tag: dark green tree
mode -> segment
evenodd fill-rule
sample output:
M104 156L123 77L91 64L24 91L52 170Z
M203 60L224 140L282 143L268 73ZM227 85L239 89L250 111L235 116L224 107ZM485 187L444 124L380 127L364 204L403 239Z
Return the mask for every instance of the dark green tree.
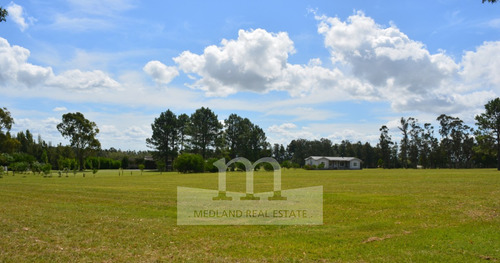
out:
M498 1L496 0L482 0L482 3L488 2L492 3L496 3Z
M162 112L158 118L155 118L154 122L151 126L153 132L151 137L146 140L147 145L152 148L156 150L155 155L158 159L162 159L167 165L171 163L170 161L177 156L178 146L178 122L176 115L172 111L168 110L166 112Z
M476 123L482 136L486 137L485 141L496 141L497 164L497 168L500 172L500 97L490 101L485 105L485 112L475 117ZM491 145L491 148L494 148L494 145Z
M180 152L183 152L185 148L188 134L189 134L190 118L187 114L180 114L177 119L178 134L179 138L179 142Z
M408 160L409 142L409 135L408 137L410 123L413 118L409 117L411 118L406 119L403 117L401 117L400 122L401 126L398 126L398 128L401 132L403 137L401 140L400 152L400 156L403 167L403 168L407 168L408 164Z
M383 125L379 130L381 133L378 146L380 149L382 159L384 168L390 168L391 166L392 145L394 145L394 144L390 135L389 134L389 130L387 126Z
M77 157L79 161L80 170L84 170L84 160L87 154L91 151L100 149L100 142L96 137L99 132L99 130L95 122L93 122L85 118L83 114L79 112L74 113L67 113L62 116L62 122L57 125L57 128L63 137L69 138L71 146L75 148Z
M439 132L442 138L440 146L441 148L441 153L445 160L445 164L447 167L454 168L466 167L470 166L470 162L472 157L474 142L472 135L472 129L466 125L464 123L461 119L443 114L437 118L441 126Z
M192 147L194 151L201 154L204 159L206 159L208 155L210 148L216 146L216 142L218 138L221 134L222 125L219 121L217 115L213 111L208 108L202 108L195 110L197 111L190 116L191 124L189 128L190 138Z

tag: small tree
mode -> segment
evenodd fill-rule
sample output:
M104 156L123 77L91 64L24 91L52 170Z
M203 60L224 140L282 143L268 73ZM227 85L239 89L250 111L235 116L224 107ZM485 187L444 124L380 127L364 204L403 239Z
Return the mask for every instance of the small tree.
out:
M165 162L160 160L160 161L157 162L157 167L160 172L161 175L163 171L165 171L166 166Z
M52 167L51 164L47 163L46 163L42 165L41 169L45 176L47 176L51 175L51 171Z
M144 171L145 165L143 164L139 164L138 167L140 169L141 173L142 176L143 173L143 169Z

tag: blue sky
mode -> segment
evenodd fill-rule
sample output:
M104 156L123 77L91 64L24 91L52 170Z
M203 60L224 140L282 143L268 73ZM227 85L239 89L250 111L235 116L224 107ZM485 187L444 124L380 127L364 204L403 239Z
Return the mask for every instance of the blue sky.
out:
M104 148L146 150L145 139L151 134L150 125L160 112L170 109L176 113L191 113L203 106L212 108L222 122L231 112L249 118L265 130L269 142L286 144L296 138L318 139L324 137L336 142L343 140L377 142L381 125L388 125L396 136L398 119L403 116L415 116L421 123L432 122L442 113L460 117L471 124L486 102L500 95L500 4L481 4L481 0L401 1L138 1L131 0L0 1L0 6L9 10L7 21L0 23L0 107L7 107L15 119L13 132L28 129L54 144L64 141L55 128L63 113L80 111L89 119L96 122L101 131L99 137Z

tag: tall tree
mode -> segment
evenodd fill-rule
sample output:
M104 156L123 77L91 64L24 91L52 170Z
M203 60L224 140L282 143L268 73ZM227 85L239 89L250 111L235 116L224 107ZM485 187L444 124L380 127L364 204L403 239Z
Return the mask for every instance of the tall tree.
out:
M164 160L165 164L169 165L171 160L177 155L178 139L179 134L178 133L178 120L176 115L172 111L168 110L166 112L162 112L158 118L155 118L154 122L151 126L153 131L151 138L145 139L148 146L156 150L155 154L157 158Z
M408 162L409 139L408 136L410 122L413 118L409 117L411 118L406 119L403 117L401 117L400 122L401 126L398 126L398 129L401 131L402 135L400 150L400 155L403 167L403 168L407 168Z
M392 145L394 144L390 135L389 134L389 130L387 126L383 125L379 130L381 133L378 146L380 148L383 165L384 168L390 168L391 166Z
M191 137L191 143L194 148L194 150L199 152L206 160L210 147L215 147L217 139L221 134L222 125L219 121L217 115L213 111L208 108L201 108L196 110L196 112L191 115L191 124L189 128L189 132Z
M63 137L69 138L71 146L75 148L77 157L79 161L80 170L84 170L84 160L86 155L92 150L96 150L100 149L100 142L96 137L99 132L99 130L95 122L93 122L85 118L83 114L79 112L74 113L67 113L62 116L62 122L57 125L57 128Z
M479 127L480 131L484 136L496 139L497 159L497 168L500 172L500 97L490 101L485 105L485 112L475 117L476 121L476 125ZM492 148L494 147L492 144Z
M482 0L482 3L485 3L486 1L491 3L495 3L498 1L496 0Z
M238 146L241 146L240 138L242 138L243 129L242 124L243 118L235 114L231 114L224 122L225 129L224 134L225 141L227 148L228 146L229 154L230 158L234 158L241 153L238 152Z
M189 133L189 131L190 117L186 114L182 113L184 114L180 114L177 118L177 125L178 129L179 143L180 151L183 152L185 147L186 147L187 137Z
M436 119L440 122L441 127L439 131L442 137L441 143L440 147L443 155L446 159L448 167L452 167L456 168L469 166L472 155L472 149L474 145L474 141L471 135L472 129L466 125L464 123L461 119L443 114Z

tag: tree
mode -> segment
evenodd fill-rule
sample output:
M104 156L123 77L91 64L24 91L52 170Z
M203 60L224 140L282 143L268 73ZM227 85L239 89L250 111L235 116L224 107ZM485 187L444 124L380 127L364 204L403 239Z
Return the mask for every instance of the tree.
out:
M206 159L210 147L215 147L217 138L221 135L220 132L222 128L222 125L219 121L217 115L213 111L208 108L202 108L195 110L197 111L190 116L191 124L189 128L189 132L191 137L191 143L195 151L196 152L201 153L202 157Z
M185 145L187 138L186 138L189 132L190 117L186 114L181 114L178 116L177 123L180 151L183 152L185 147Z
M4 107L5 108L0 108L0 133L4 133L3 132L2 130L5 129L7 133L8 132L9 132L14 122L13 118L11 116L10 112Z
M6 16L8 16L8 12L7 10L2 8L1 6L0 8L0 22L3 22L1 21L5 22L6 20Z
M390 147L394 144L390 135L389 134L389 130L387 126L383 125L379 130L381 133L378 146L380 148L383 165L384 168L390 168L391 159L392 151L392 147Z
M14 120L11 116L10 112L4 107L5 108L0 108L0 152L10 153L14 153L20 145L19 141L11 137L10 132L9 132L12 127L13 123L14 125ZM3 130L5 130L5 134L4 132Z
M224 137L229 151L229 155L231 159L237 157L235 156L239 155L237 147L240 146L240 139L242 131L241 128L242 125L240 125L243 120L243 118L235 114L231 114L224 122L225 128Z
M500 172L500 97L490 101L485 105L486 112L476 116L476 124L479 128L479 129L483 136L492 138L496 138L497 160L497 168ZM495 146L491 145L492 149Z
M178 128L177 117L172 111L168 110L165 112L161 113L159 117L155 119L153 124L151 125L153 133L151 137L146 140L147 145L156 150L155 154L159 159L163 159L167 165L169 164L171 159L177 156L178 136Z
M448 167L454 167L454 168L470 166L470 161L472 157L474 142L473 138L471 135L472 129L466 125L457 117L448 116L442 113L437 119L440 123L441 127L439 131L442 137L441 144L441 152L447 162Z
M498 1L496 0L482 0L482 3L485 3L486 1L491 3L495 3Z
M403 137L401 141L400 152L401 159L403 166L403 168L407 168L408 162L408 157L409 143L408 132L410 123L413 118L409 117L411 118L406 119L402 116L400 120L401 126L398 126L398 128L402 133Z
M79 161L80 170L84 170L84 160L89 151L94 150L99 150L101 145L99 141L96 137L99 132L99 130L95 122L93 122L85 118L83 114L79 112L74 113L67 113L62 116L62 122L57 125L57 128L63 137L69 138L71 146L75 148L77 157Z
M419 163L421 155L422 147L422 136L423 130L421 126L419 124L416 119L412 118L410 118L409 124L411 128L409 132L410 137L408 153L408 157L412 168L416 168Z

